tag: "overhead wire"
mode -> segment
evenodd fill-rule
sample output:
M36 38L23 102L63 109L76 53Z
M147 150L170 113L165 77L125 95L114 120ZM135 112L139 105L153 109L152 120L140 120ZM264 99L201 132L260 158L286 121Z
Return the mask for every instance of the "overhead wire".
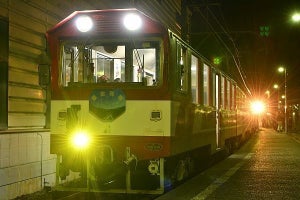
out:
M226 26L226 21L224 17L223 13L221 9L219 9L221 16L225 25L226 31L227 29L227 34L228 34L231 39L233 37L231 36L229 28ZM240 69L242 74L241 76L246 77L246 73L245 72L241 66L241 63L239 62ZM233 44L236 50L237 56L238 57L239 57L239 53L238 48L237 48L235 43L233 42L233 38L232 40Z
M251 95L251 92L247 85L242 72L241 65L239 57L239 51L231 35L230 34L219 21L214 14L209 8L207 8L210 13L218 24L222 30L227 36L232 43L233 46L236 54L236 58L233 54L227 46L226 46L231 54L232 54L232 56L237 68L243 82L246 88L250 95Z
M236 66L241 78L244 85L248 93L251 95L251 92L245 80L240 66L241 66L240 61L238 57L239 52L238 49L231 36L228 32L219 21L209 8L207 6L207 9L214 19L218 24L221 28L222 30L227 36L232 43L236 54L238 54L235 56L234 54L228 46L220 36L211 24L203 14L202 12L199 8L197 9L199 12L201 16L205 21L214 34L217 39L221 42L232 57L235 65Z

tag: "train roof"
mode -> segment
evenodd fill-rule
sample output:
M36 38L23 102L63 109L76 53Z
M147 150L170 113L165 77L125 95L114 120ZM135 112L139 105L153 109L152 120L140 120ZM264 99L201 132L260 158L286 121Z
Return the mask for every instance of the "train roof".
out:
M74 37L92 35L117 34L160 34L163 32L167 32L167 29L160 23L148 16L142 12L134 8L128 9L120 9L98 10L92 10L76 11L61 21L52 28L47 31L47 35L55 35L58 37L66 37L71 36L69 37L76 36ZM139 15L142 20L142 26L140 30L134 33L130 32L124 27L123 23L123 19L125 15L131 13ZM93 26L92 30L88 33L81 33L76 27L75 22L78 17L83 15L89 16L93 22Z

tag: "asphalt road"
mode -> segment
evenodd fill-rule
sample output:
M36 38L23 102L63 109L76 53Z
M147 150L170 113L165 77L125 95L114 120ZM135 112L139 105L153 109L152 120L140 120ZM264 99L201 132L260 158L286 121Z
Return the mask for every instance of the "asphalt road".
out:
M232 200L239 199L244 200L253 199L258 200L265 199L272 200L295 199L300 199L300 134L292 134L278 133L271 129L262 129L240 149L226 159L206 170L186 183L158 198L155 200L198 200L203 199Z

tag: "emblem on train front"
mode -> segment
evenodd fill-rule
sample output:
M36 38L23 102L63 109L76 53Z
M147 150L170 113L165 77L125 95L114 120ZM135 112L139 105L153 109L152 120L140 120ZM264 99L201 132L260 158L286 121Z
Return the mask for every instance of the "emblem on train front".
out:
M93 90L89 98L89 112L93 114L97 117L103 121L105 121L109 122L114 120L125 112L126 108L126 100L125 95L123 91L119 89L97 89Z

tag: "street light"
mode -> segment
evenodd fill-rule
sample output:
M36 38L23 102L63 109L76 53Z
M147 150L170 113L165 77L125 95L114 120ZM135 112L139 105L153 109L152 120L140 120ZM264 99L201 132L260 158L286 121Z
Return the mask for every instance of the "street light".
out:
M297 23L300 22L300 13L294 13L291 18L293 22Z
M270 91L268 90L264 93L266 94L268 99L270 98Z
M284 73L284 94L285 92L284 97L285 95L284 102L284 106L285 122L285 133L287 133L287 72L286 67L279 67L278 70L280 73Z

